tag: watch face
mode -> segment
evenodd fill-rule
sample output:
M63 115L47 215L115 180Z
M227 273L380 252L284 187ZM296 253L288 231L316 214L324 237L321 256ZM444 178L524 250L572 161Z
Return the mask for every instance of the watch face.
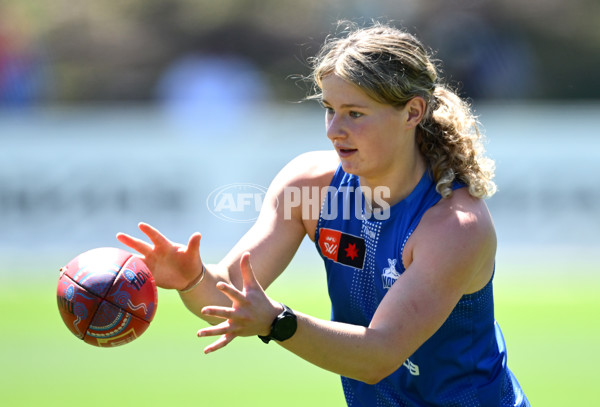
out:
M277 320L273 327L272 334L272 338L276 340L281 341L288 339L294 334L297 328L297 321L295 315L289 314L284 314L281 318Z

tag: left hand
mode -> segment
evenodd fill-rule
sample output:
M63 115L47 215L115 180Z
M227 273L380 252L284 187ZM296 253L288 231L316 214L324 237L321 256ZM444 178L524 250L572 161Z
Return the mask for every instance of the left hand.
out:
M273 321L283 310L280 304L270 299L266 294L256 279L250 261L250 253L246 252L241 256L240 265L243 286L241 291L231 284L223 282L217 283L217 288L225 294L232 302L231 307L211 306L206 306L201 311L203 315L225 319L221 324L199 330L197 334L200 337L221 335L221 337L203 350L207 354L227 346L234 339L239 336L268 335Z
M158 287L169 289L183 289L193 283L202 272L203 266L199 251L201 237L200 233L194 233L190 238L187 246L173 242L168 239L154 227L145 223L140 223L138 227L150 240L153 244L123 233L117 233L117 240L140 253L140 257L148 267L152 273Z

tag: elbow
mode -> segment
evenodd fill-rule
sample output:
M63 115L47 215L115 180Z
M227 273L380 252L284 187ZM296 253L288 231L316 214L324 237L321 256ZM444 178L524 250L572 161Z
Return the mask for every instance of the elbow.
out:
M407 358L394 342L387 346L380 346L378 352L373 352L374 348L372 346L367 358L362 359L361 368L356 372L358 376L353 378L369 385L373 385L377 384L401 368Z
M364 369L356 379L367 384L372 385L378 384L381 381L386 378L399 368L396 366L373 366L370 368Z
M385 378L379 375L375 375L373 376L365 377L365 378L361 380L363 382L369 385L375 385Z
M369 385L375 385L379 383L380 381L389 376L389 374L383 374L376 372L372 373L374 374L364 375L363 376L363 377L359 379L358 380L363 382Z

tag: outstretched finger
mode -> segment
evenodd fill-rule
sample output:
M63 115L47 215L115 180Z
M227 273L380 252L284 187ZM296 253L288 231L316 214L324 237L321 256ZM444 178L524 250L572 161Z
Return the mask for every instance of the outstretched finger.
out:
M229 332L230 328L229 321L225 321L217 325L208 327L198 330L197 335L199 337L205 337L210 336L223 335Z
M218 340L214 342L210 345L204 348L204 353L207 354L211 353L217 350L221 349L230 343L235 337L236 336L232 336L225 334L218 339Z
M159 247L162 246L171 245L171 241L168 239L155 228L148 224L141 221L137 227L151 240L154 245Z
M144 256L148 256L152 252L153 246L142 240L123 233L118 233L116 236L117 240L123 244L135 250Z
M240 303L241 302L245 302L246 300L244 293L239 290L231 284L223 282L219 282L216 286L219 290L223 292L228 298L234 302Z
M235 311L232 307L213 306L207 306L201 309L201 313L206 316L210 316L225 319L230 319L233 315ZM211 328L206 328L209 329Z

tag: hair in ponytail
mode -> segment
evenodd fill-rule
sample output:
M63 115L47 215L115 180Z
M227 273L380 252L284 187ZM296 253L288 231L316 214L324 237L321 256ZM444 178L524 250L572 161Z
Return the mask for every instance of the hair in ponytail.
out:
M456 181L464 183L472 196L479 198L491 197L497 189L492 180L494 176L494 161L484 156L483 137L479 130L479 124L469 105L439 79L436 67L431 57L420 42L412 35L399 29L379 23L367 28L357 28L353 23L345 22L346 34L339 38L328 39L317 56L310 61L313 67L312 79L316 90L310 98L320 98L321 79L332 72L358 86L370 97L379 102L401 107L414 97L420 96L427 102L427 111L416 132L416 141L432 172L438 192L445 198L452 194L452 184Z
M494 161L484 155L483 137L479 131L479 124L469 105L454 92L443 85L437 85L433 93L433 102L429 113L420 124L417 130L417 143L421 152L426 158L437 184L436 190L444 197L450 196L452 192L452 183L456 179L468 186L470 194L475 197L484 198L492 196L496 191L496 187L493 181L495 166Z

